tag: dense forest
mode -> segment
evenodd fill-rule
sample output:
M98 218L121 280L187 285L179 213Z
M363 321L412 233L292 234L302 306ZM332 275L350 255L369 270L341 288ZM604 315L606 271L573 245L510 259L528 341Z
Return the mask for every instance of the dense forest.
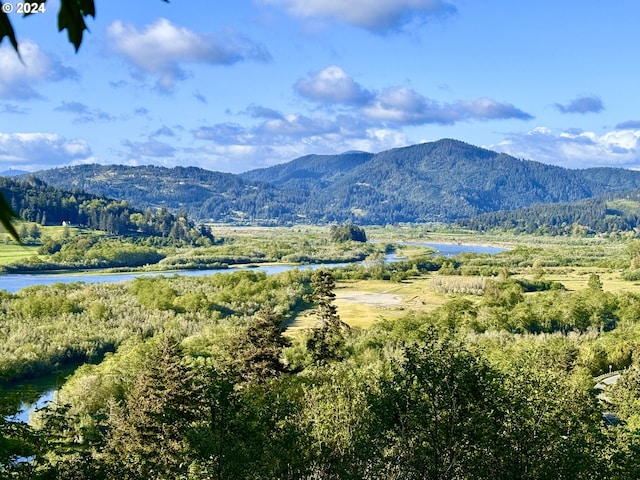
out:
M192 219L242 223L249 220L264 219L279 223L296 223L298 217L292 207L302 202L307 193L303 191L294 192L284 191L263 183L248 182L233 174L209 171L193 167L176 167L171 169L154 166L131 167L119 165L80 165L38 172L37 176L52 185L67 189L79 189L96 194L125 200L141 208L167 208L173 212L184 211Z
M66 381L49 407L39 412L31 425L19 423L4 415L0 421L0 467L7 478L56 479L424 479L626 479L639 477L638 411L640 368L636 353L640 345L640 295L622 288L610 292L604 284L633 285L615 275L640 265L640 242L583 241L544 247L520 245L495 256L466 254L451 258L412 255L405 262L385 263L375 259L339 270L291 271L271 276L251 271L200 277L141 278L129 283L35 287L12 294L4 293L0 301L1 333L0 374L6 381L54 371L62 365L89 360ZM416 306L391 318L385 313L367 329L350 325L336 307L338 291L353 282L382 282L384 290L407 288L417 282L443 300L433 307ZM596 395L594 376L621 369L621 378L602 401ZM578 270L588 277L583 288L572 291L550 277ZM289 334L285 327L301 313L309 316L308 328ZM604 421L605 408L616 414L615 426ZM1 405L8 414L14 406L6 396Z
M573 203L542 204L511 211L502 210L464 219L456 220L458 225L478 231L500 230L516 233L529 233L559 235L576 234L609 234L615 232L637 231L640 227L640 191L635 190L630 192L612 193L596 198Z
M116 200L87 193L78 189L70 191L52 187L36 177L31 176L24 180L19 180L0 177L0 190L13 209L23 221L44 225L67 225L82 226L90 229L103 231L109 234L155 236L177 240L187 240L192 236L188 231L195 226L183 215L172 214L165 208L140 210L123 200ZM29 236L31 232L23 232L23 237Z
M339 155L310 155L284 164L235 175L194 168L178 168L82 165L38 172L38 177L53 185L63 188L80 188L88 192L124 199L143 208L163 206L174 212L182 210L196 220L247 224L284 225L307 223L350 222L360 224L391 224L403 222L446 222L499 210L511 210L542 203L570 202L595 197L612 191L626 191L640 188L640 172L609 168L572 170L516 158L453 140L446 139L377 153L349 152Z

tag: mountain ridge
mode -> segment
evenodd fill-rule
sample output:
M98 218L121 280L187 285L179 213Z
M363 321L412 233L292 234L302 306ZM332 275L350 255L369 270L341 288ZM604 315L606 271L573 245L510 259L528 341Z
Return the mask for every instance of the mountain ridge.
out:
M363 224L410 222L449 222L499 210L512 210L542 203L572 202L616 191L640 189L640 172L614 168L572 169L521 159L451 139L442 140L397 148L377 153L347 152L337 155L307 155L285 163L236 175L193 167L139 167L86 165L41 171L35 174L56 187L81 188L89 192L121 198L141 207L164 206L175 211L184 210L193 218L206 221L275 224L318 223L350 221Z

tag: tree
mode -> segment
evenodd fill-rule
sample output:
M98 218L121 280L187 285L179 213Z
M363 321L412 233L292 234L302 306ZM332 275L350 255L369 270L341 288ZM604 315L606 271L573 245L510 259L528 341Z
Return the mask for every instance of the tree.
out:
M181 473L186 474L188 463L186 454L188 433L191 423L195 420L199 395L192 374L181 364L181 353L177 344L170 337L163 336L149 355L145 367L136 378L132 387L121 403L112 402L107 424L108 428L106 454L107 469L113 471L114 476L135 479L162 479L179 478Z
M467 351L461 346L449 340L438 340L431 331L432 336L424 345L409 345L403 349L401 358L391 360L389 375L381 381L379 389L370 392L370 411L373 416L370 437L377 450L372 478L437 479L469 479L494 478L497 450L494 446L501 421L498 407L500 403L498 375L481 359Z
M603 287L602 282L599 275L592 273L588 279L587 288L592 291L602 291Z
M332 241L337 242L355 241L363 243L367 241L365 230L363 228L350 224L347 224L339 226L334 225L330 228Z
M504 478L531 479L549 478L566 479L609 478L597 474L601 469L603 440L600 427L602 419L598 402L590 387L585 387L578 374L570 376L560 370L538 366L533 364L516 366L502 378L502 392L500 405L501 427L500 436L496 444L500 453L497 463L500 471L505 472ZM592 385L591 376L586 376L587 385Z
M235 369L242 379L246 381L265 381L283 372L285 368L281 361L282 349L288 344L288 340L282 335L281 321L270 305L264 305L250 320L247 328L238 338L235 347L236 352L235 361Z
M31 456L37 453L42 442L42 440L38 433L32 429L30 425L12 417L20 406L15 404L9 399L5 397L0 399L0 477L5 478L4 475L19 475L19 471L26 470L29 466L23 462L18 462L19 459Z
M343 332L350 327L341 320L333 303L335 296L335 282L332 274L324 270L315 270L311 280L312 292L306 299L316 305L315 312L320 322L320 326L316 328L307 342L307 347L311 352L315 363L324 363L331 359L340 358L344 340Z

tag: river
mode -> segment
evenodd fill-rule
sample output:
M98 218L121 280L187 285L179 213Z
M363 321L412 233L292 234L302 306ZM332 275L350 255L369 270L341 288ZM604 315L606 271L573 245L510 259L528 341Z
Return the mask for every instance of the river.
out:
M14 274L0 275L0 288L13 293L25 287L36 285L50 285L56 283L71 283L75 282L96 283L104 282L111 283L131 280L141 276L168 275L202 276L223 273L230 273L241 270L263 271L270 275L280 273L294 268L309 269L342 267L349 264L345 263L329 263L323 264L288 265L270 265L251 267L239 267L226 269L188 270L164 272L144 272L101 274L68 273L52 274ZM436 250L435 254L449 257L464 253L494 254L507 250L507 248L477 245L417 242L401 242L406 245L431 247ZM43 408L54 396L54 391L60 384L60 378L51 377L48 384L46 378L37 383L37 393L41 395L34 403L22 403L20 410L14 418L24 422L28 421L31 412L39 408ZM386 258L387 263L404 259L389 253ZM35 384L28 385L33 388Z
M324 264L286 265L270 265L246 267L234 267L226 269L176 270L161 272L100 273L86 273L82 272L64 273L0 274L0 290L5 290L14 293L23 288L35 285L49 285L57 283L71 283L75 282L96 283L113 283L132 280L138 277L145 276L170 275L203 276L221 273L231 273L236 271L249 269L264 272L270 275L280 273L296 267L302 269L333 268L348 265L347 263L328 263ZM505 248L488 246L439 243L413 242L402 242L402 244L414 246L424 246L434 248L436 254L448 257L463 253L483 253L494 254L506 250ZM402 259L390 253L385 261L396 261Z

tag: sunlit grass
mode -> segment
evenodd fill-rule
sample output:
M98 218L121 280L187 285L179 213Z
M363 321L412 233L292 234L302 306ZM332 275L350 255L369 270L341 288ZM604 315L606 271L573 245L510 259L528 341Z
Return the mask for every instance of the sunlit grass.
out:
M447 301L448 297L433 290L430 285L431 276L428 275L400 283L378 280L362 280L350 282L338 282L335 289L336 297L334 302L341 320L352 327L368 328L381 319L387 319L392 320L400 318L412 311L424 312L433 310ZM317 325L317 319L310 309L299 314L289 326L287 330L290 335L302 330L312 328ZM399 298L400 302L395 301Z
M0 244L0 265L4 265L29 258L37 254L38 246L26 246L15 244Z
M544 279L559 282L563 284L567 290L574 291L578 291L586 289L590 275L595 273L599 276L603 286L604 291L615 293L622 292L631 292L640 294L640 283L628 281L621 278L622 270L618 269L602 269L590 267L568 267L564 268L549 268L545 270L549 273L544 274Z

